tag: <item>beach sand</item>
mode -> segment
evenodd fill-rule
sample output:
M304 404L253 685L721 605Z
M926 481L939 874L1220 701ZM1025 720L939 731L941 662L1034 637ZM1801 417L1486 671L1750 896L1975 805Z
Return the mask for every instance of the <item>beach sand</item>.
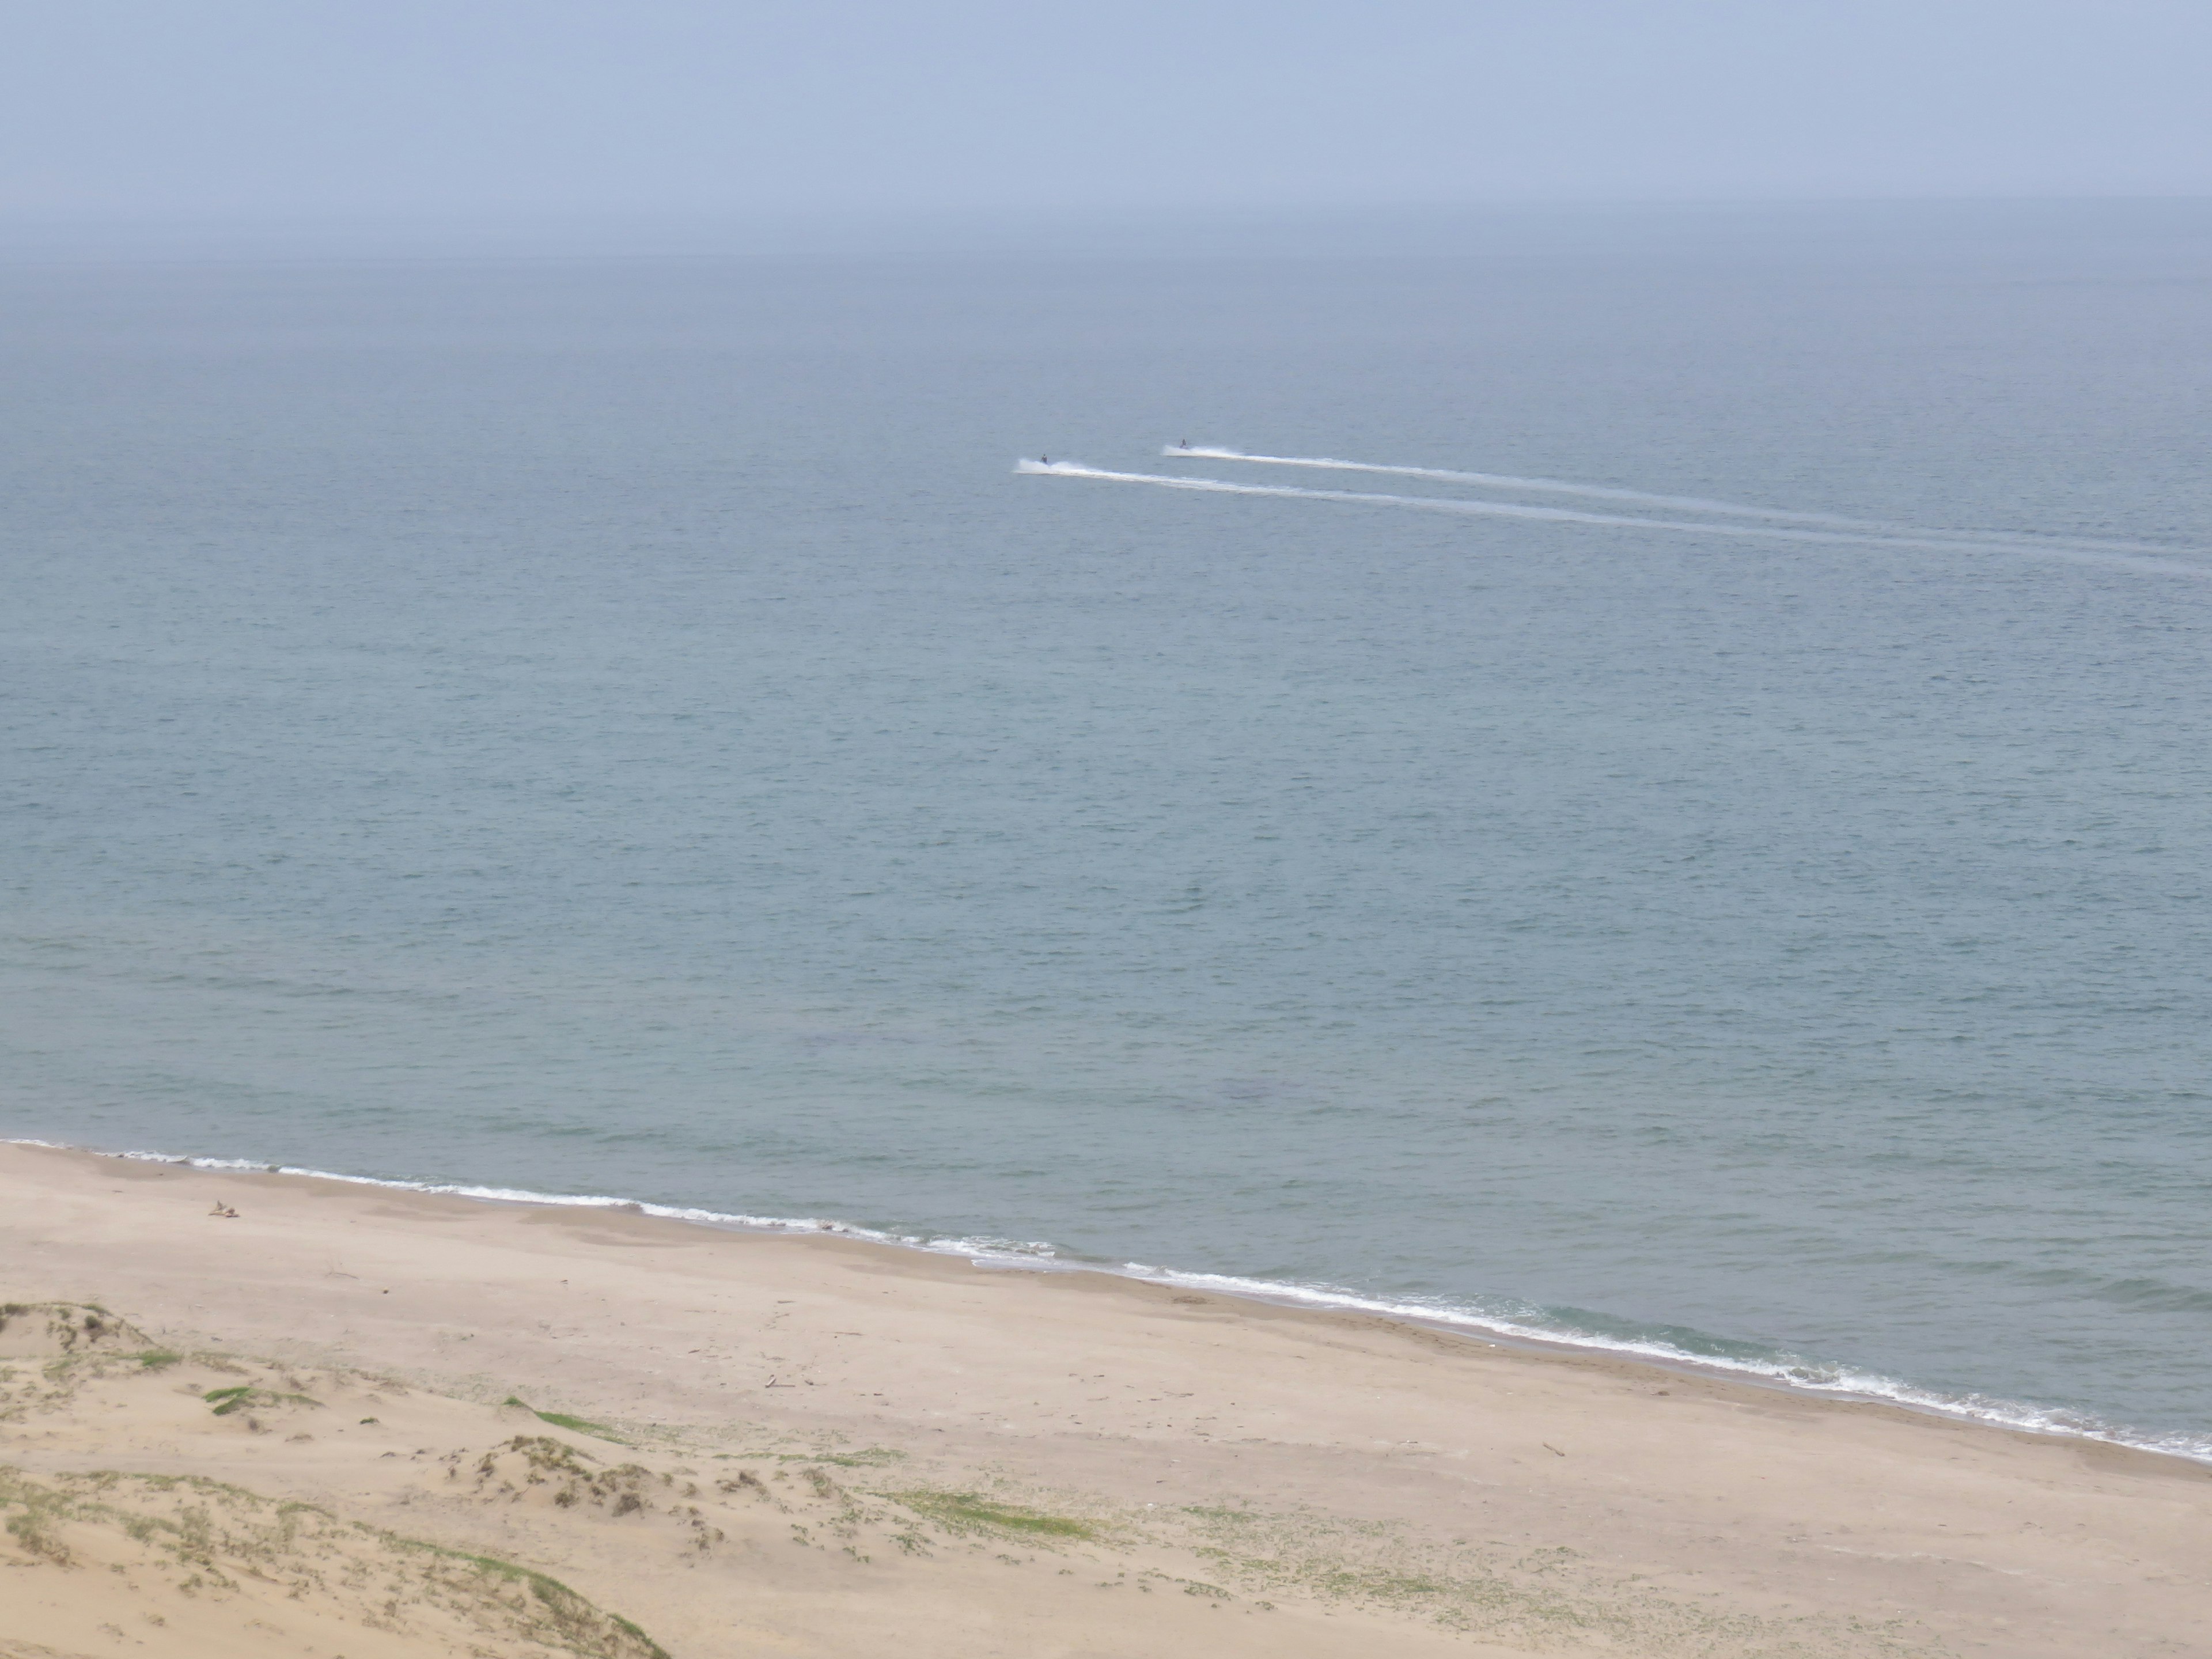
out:
M0 1655L459 1655L1054 1656L1594 1654L2118 1656L2212 1654L2212 1468L2094 1443L2013 1432L1585 1355L1528 1352L1382 1319L1224 1299L1092 1273L1016 1272L844 1238L737 1233L614 1211L522 1206L8 1146L0 1164Z

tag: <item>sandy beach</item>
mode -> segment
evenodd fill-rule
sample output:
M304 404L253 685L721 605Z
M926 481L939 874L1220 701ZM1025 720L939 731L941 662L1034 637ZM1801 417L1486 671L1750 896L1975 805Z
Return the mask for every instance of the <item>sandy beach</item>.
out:
M0 1653L240 1655L977 1656L1330 1655L2179 1655L2212 1651L2212 1468L2096 1443L2012 1432L1585 1356L1529 1352L1383 1320L1231 1301L1092 1273L1013 1272L848 1239L738 1234L619 1212L527 1206L13 1146L0 1147Z

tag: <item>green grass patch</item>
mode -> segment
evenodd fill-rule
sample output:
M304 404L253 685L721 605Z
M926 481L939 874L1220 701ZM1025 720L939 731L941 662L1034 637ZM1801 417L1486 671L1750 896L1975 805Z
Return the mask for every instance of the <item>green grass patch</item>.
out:
M606 1425L567 1413L545 1412L532 1407L516 1396L511 1395L501 1404L529 1411L541 1421L574 1431L626 1446L632 1443Z
M1099 1530L1092 1522L1049 1514L972 1493L945 1492L918 1490L883 1493L886 1497L955 1532L990 1531L1031 1537L1092 1540Z
M845 1468L866 1468L881 1467L903 1461L908 1454L890 1448L866 1448L854 1452L796 1454L760 1451L740 1453L714 1453L713 1458L722 1461L751 1461L811 1463L825 1463Z
M847 1468L883 1467L903 1460L908 1454L892 1449L868 1448L857 1452L815 1454L801 1461L818 1462Z
M298 1404L319 1408L322 1402L301 1394L264 1390L247 1385L239 1385L207 1392L201 1397L213 1407L213 1414L220 1416L257 1407L266 1408L281 1404Z
M139 1353L136 1357L141 1367L149 1370L161 1370L182 1362L184 1356L176 1352L162 1350L153 1350Z

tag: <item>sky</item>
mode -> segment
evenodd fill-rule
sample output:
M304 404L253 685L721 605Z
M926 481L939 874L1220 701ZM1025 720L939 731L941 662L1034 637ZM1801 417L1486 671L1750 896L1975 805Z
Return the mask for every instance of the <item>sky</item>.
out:
M704 215L1400 208L1499 202L2212 194L2212 0L1133 0L1093 7L1001 0L0 0L0 220L640 214Z

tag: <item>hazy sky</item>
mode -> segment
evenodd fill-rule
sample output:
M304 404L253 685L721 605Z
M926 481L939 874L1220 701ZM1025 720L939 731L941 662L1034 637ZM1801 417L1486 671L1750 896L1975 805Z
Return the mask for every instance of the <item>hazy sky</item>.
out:
M994 0L14 0L0 10L0 215L21 216L748 211L1184 206L1317 207L1571 198L1871 195L2212 193L2212 0L1131 0L1086 6Z

